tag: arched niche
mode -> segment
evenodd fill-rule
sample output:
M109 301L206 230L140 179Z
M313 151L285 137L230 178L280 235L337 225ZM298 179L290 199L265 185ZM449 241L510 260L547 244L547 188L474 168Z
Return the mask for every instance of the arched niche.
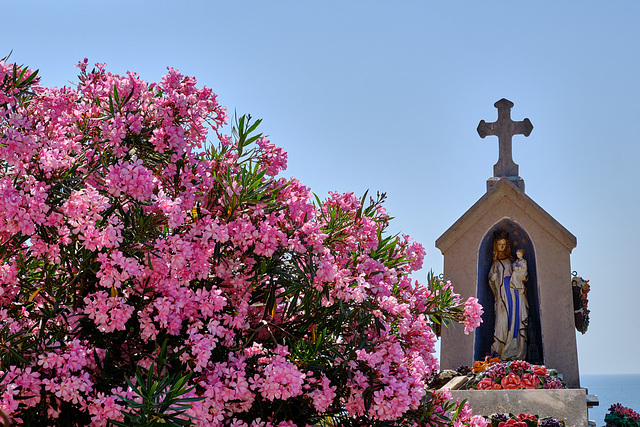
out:
M503 232L508 233L512 254L515 258L516 249L525 249L524 258L526 259L528 268L527 295L529 306L528 346L527 361L536 364L543 364L544 359L541 332L539 296L537 280L537 266L534 245L528 233L517 223L507 218L503 218L485 233L479 248L478 267L477 297L484 310L483 321L475 333L474 354L474 360L483 360L485 356L490 354L493 339L495 322L494 305L494 296L489 286L488 275L492 264L494 233Z

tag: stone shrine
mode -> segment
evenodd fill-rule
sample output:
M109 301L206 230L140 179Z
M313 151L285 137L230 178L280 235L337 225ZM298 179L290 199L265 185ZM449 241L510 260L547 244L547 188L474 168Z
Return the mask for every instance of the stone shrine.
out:
M444 256L444 275L461 295L476 295L484 309L483 324L473 333L465 335L462 328L443 328L441 346L441 369L455 369L462 365L471 366L475 360L482 360L488 355L498 355L503 360L521 359L555 369L562 375L569 388L580 388L572 289L570 255L576 244L576 238L524 192L524 180L519 176L518 165L513 162L511 146L513 135L529 136L533 128L529 119L514 122L509 115L514 104L504 98L494 104L498 111L498 120L492 123L480 122L477 130L482 139L491 134L499 137L499 159L494 168L494 176L488 179L486 193L435 242Z

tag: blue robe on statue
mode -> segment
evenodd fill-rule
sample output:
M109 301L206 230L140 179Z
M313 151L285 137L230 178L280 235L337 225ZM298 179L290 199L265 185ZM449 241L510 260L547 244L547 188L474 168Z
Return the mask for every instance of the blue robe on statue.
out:
M502 360L526 359L526 342L528 318L528 305L524 283L526 279L526 260L524 270L518 267L517 262L512 265L509 258L494 260L489 273L489 284L493 292L495 301L494 303L495 323L494 336L491 348L491 353L496 355Z

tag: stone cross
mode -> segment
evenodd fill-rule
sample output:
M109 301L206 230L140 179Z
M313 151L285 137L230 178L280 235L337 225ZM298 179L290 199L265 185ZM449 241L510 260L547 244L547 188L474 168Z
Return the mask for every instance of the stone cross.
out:
M510 111L514 104L510 101L504 98L493 104L498 110L498 121L487 124L484 120L480 121L477 130L481 138L490 135L498 136L499 142L499 157L498 161L494 166L494 176L497 177L505 176L510 177L516 177L519 175L518 166L512 159L512 136L518 134L523 134L528 138L533 128L533 126L527 117L522 121L514 122L510 116Z

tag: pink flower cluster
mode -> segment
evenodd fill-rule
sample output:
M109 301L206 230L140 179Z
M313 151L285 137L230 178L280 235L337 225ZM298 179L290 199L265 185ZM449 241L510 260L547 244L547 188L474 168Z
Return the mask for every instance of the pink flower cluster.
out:
M289 353L284 346L279 346L274 350L275 355L272 357L264 357L259 360L260 366L257 373L249 380L251 390L257 390L264 399L271 401L275 399L285 400L302 394L306 376L306 374L300 371L297 366L286 358Z
M437 319L438 335L440 332L439 328L441 320L447 321L447 316L465 325L464 332L467 335L478 327L482 322L483 309L477 298L470 296L464 303L460 294L456 293L451 282L442 280L430 273L428 278L429 284L428 288L424 288L419 291L424 293L426 304L419 309L429 313ZM440 311L444 311L448 314L443 316Z
M480 415L473 415L473 412L467 401L461 402L459 398L455 401L451 400L451 394L447 389L435 391L425 403L428 411L435 414L440 414L441 418L438 422L434 422L426 425L452 425L456 427L466 426L473 427L487 427L492 424Z
M479 303L477 298L470 296L467 300L464 305L464 324L465 326L464 333L468 335L472 331L479 327L482 322L482 318L481 317L484 311Z
M149 376L190 375L183 397L191 399L186 413L196 426L301 426L318 422L328 415L354 417L365 423L419 419L427 380L438 368L431 315L436 314L463 322L467 333L479 325L482 310L474 297L463 304L459 296L433 310L436 294L408 277L423 265L424 249L407 236L385 236L390 218L382 206L383 197L358 199L351 193L332 193L325 202L314 201L311 191L296 180L276 177L286 166L287 154L263 137L252 138L242 132L253 129L243 117L237 137L222 134L227 115L210 88L197 88L195 79L170 68L159 84L149 84L133 73L122 76L107 72L103 63L88 71L86 60L79 64L79 83L73 88L46 88L29 79L34 73L0 60L0 268L0 408L17 421L26 417L45 426L69 418L79 425L106 426L109 419L120 421L135 409L125 399L142 400L135 390L136 366L149 370L155 360L164 356L163 373L146 372ZM466 408L463 425L482 425ZM203 151L209 134L219 141Z
M129 196L135 200L142 202L153 196L153 191L157 185L156 180L157 180L152 171L145 167L140 159L135 159L133 162L121 161L118 164L109 166L107 175L105 179L105 183L108 193L116 197L120 197L123 195Z
M85 307L84 312L95 324L99 331L107 333L119 330L125 330L127 322L131 316L134 310L133 306L128 305L125 298L116 296L112 297L103 291L98 291L84 298Z

